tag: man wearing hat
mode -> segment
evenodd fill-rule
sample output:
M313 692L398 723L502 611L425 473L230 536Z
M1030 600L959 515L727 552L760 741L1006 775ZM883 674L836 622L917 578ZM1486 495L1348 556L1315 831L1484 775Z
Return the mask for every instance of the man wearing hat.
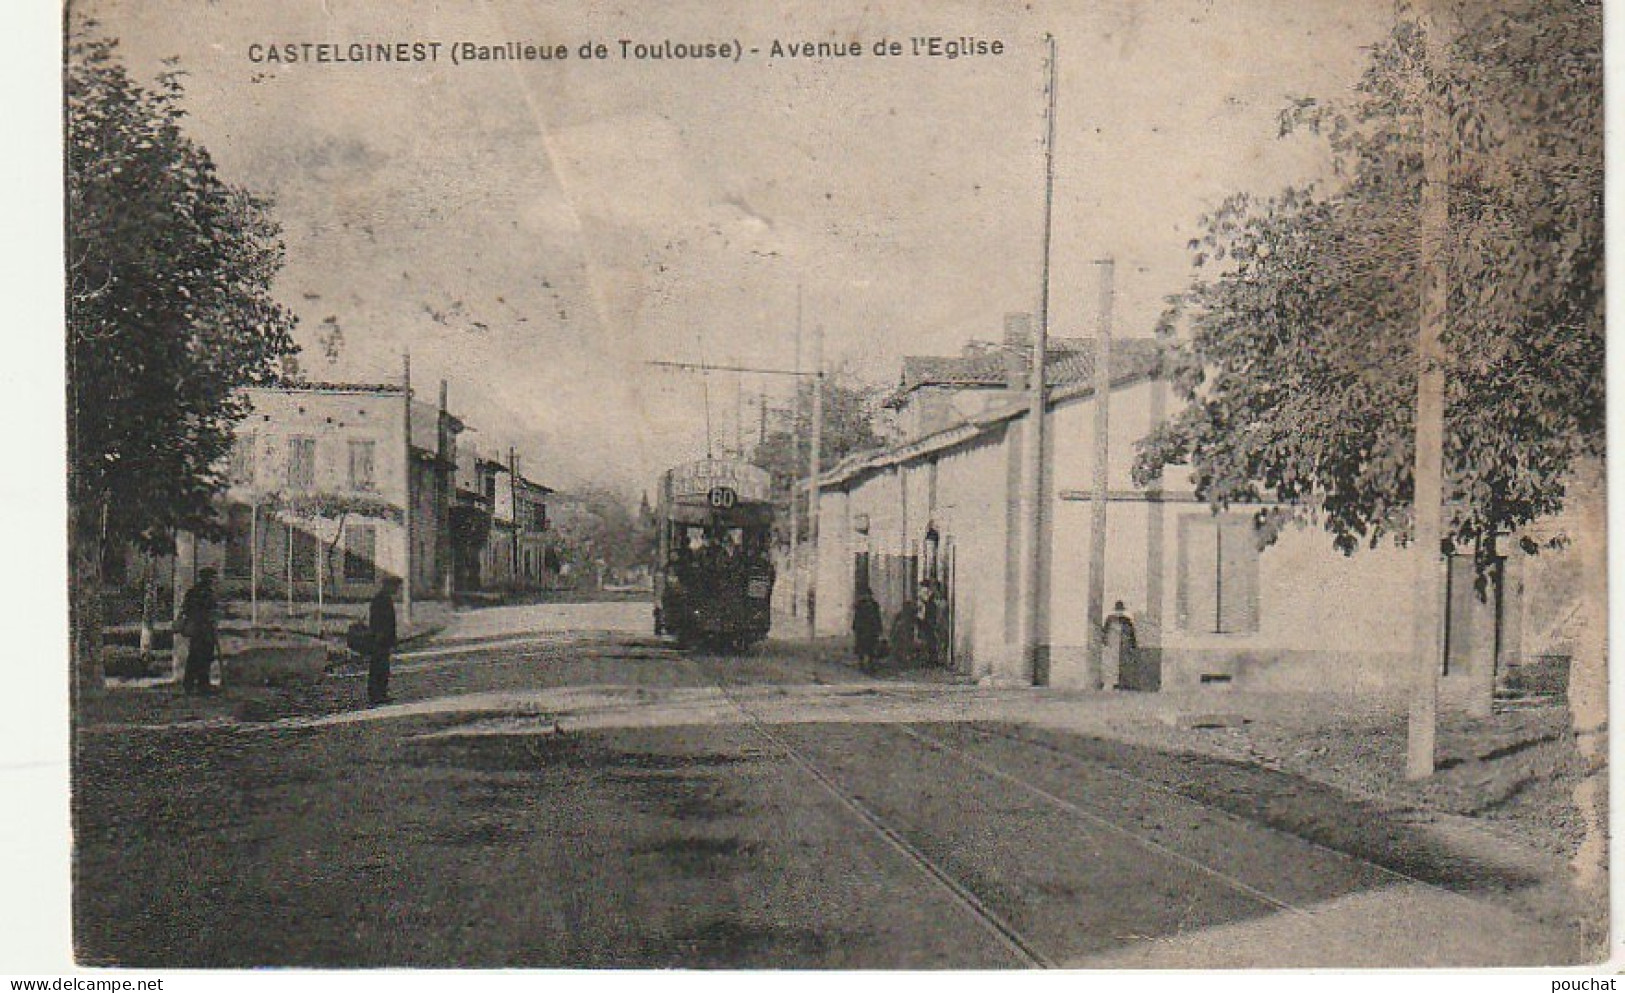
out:
M198 571L195 584L185 593L176 629L189 640L183 679L183 688L187 694L212 692L210 669L216 657L218 645L218 605L214 588L215 569L206 567Z
M389 702L388 685L390 674L390 657L397 638L394 598L401 587L401 580L395 577L384 577L379 589L370 600L368 628L368 704L376 705Z

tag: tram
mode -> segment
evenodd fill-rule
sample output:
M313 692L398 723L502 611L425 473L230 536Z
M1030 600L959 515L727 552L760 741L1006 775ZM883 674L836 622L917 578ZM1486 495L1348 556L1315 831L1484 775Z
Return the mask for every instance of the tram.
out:
M657 513L658 545L654 584L654 627L656 635L671 635L680 647L705 647L725 651L743 651L765 639L771 625L771 598L775 577L771 552L774 514L769 473L739 460L707 459L678 465L661 475Z

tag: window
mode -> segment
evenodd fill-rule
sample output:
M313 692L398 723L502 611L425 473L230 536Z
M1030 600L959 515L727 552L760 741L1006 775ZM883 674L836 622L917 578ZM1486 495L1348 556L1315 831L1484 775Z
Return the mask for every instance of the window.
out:
M376 575L376 528L369 525L351 525L345 531L344 578L348 581L373 581Z
M236 435L230 459L230 483L250 485L255 481L255 449L257 437L254 432Z
M252 545L254 526L252 518L254 511L252 507L240 504L231 504L227 511L224 569L225 576L229 578L248 578L253 570Z
M349 481L351 490L372 492L376 487L375 462L375 442L370 440L351 440L348 444Z
M308 437L291 437L289 441L287 473L287 484L290 489L298 491L313 489L315 484L316 439Z
M292 576L295 581L306 582L314 582L317 578L316 574L320 543L316 536L307 531L296 527L292 533L293 540L292 555Z
M1257 632L1259 624L1259 550L1256 531L1250 514L1212 516L1206 513L1181 517L1179 531L1179 614L1182 629L1194 633L1239 634Z

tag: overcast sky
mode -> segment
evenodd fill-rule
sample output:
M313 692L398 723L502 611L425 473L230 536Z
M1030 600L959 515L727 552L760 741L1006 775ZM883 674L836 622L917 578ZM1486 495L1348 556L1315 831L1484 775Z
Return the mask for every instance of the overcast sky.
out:
M1277 139L1277 115L1290 96L1345 94L1393 14L1390 0L1264 0L1032 3L418 3L341 0L92 0L88 5L141 79L172 55L186 72L191 134L212 152L227 179L274 197L289 255L277 292L300 316L305 369L313 378L370 381L398 375L400 351L410 348L415 382L429 393L447 378L454 407L477 431L465 439L494 452L518 445L530 476L564 487L599 478L643 489L664 466L705 453L705 411L700 377L644 366L661 359L789 368L794 363L797 285L803 286L805 339L824 327L827 357L879 382L894 382L901 354L955 353L966 339L998 337L1004 313L1038 306L1043 196L1044 33L1056 36L1059 67L1051 333L1088 334L1096 304L1092 258L1118 259L1117 334L1148 334L1164 297L1189 279L1187 243L1201 214L1234 190L1272 191L1324 168L1312 141ZM432 64L273 64L253 61L254 44L459 41L569 45L567 61L452 65L445 46ZM622 61L618 39L739 42L762 53L733 61ZM933 35L1002 41L1004 54L955 59L872 56L875 41ZM737 396L768 388L782 404L788 381L712 375L714 438L732 444ZM861 41L863 57L812 61L768 56L772 41ZM330 364L314 343L329 316L344 329L343 352ZM583 62L576 51L588 39L611 44L611 60Z

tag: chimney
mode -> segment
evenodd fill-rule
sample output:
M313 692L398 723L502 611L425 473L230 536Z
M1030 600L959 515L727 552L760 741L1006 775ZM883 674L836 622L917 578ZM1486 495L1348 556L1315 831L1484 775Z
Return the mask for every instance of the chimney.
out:
M1004 319L1003 357L1007 388L1014 391L1026 390L1030 363L1030 352L1033 340L1032 317L1031 313L1007 313Z
M451 434L449 420L448 389L448 381L441 378L439 386L439 415L437 419L437 429L438 455L443 458L452 458L451 445Z

